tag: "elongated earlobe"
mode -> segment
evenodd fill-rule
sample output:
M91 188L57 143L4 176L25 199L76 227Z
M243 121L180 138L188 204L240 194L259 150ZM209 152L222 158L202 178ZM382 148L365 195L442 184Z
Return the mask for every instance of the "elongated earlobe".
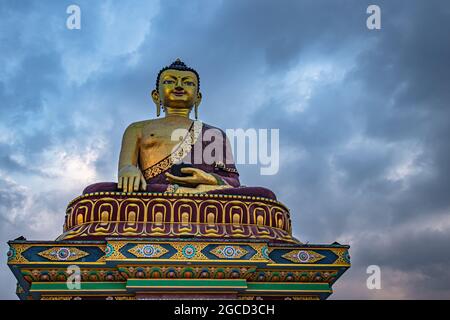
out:
M196 121L198 118L198 108L201 102L202 96L202 95L199 91L198 94L197 99L194 106L195 116Z
M161 104L159 103L154 104L156 105L156 114L158 118L160 116L161 108Z

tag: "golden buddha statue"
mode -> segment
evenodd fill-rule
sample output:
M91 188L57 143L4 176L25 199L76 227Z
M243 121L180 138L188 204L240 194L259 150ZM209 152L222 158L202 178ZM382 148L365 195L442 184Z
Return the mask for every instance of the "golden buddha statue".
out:
M269 189L258 187L244 187L240 185L239 174L234 164L231 147L224 131L220 129L202 122L198 120L198 110L202 97L200 90L200 77L196 70L189 67L178 58L176 61L160 70L157 76L155 88L151 91L151 96L156 107L157 118L133 123L127 127L123 136L118 168L118 183L97 183L89 186L84 190L83 194L101 191L120 191L130 193L139 191L189 194L196 193L216 193L266 197L276 199L275 195ZM195 113L195 119L189 118L193 108ZM162 108L165 117L160 117Z
M157 76L156 87L151 94L153 101L156 106L158 118L162 107L165 117L142 121L131 124L124 133L120 155L118 178L118 189L128 192L147 190L147 184L167 185L165 190L161 189L161 186L154 186L148 191L168 191L179 193L196 193L239 186L238 174L229 156L226 162L231 164L228 166L224 166L225 159L216 159L215 168L201 163L186 167L185 161L190 159L189 152L203 131L214 128L197 121L198 109L202 96L199 89L199 74L193 69L188 67L178 59L173 64L162 69ZM169 172L176 160L182 160L184 165L176 171L179 175ZM178 140L173 140L173 134L177 129L189 133L184 139L180 136ZM194 107L196 120L190 120L189 116ZM225 135L221 132L224 136L225 148L228 144ZM202 143L201 135L198 143Z

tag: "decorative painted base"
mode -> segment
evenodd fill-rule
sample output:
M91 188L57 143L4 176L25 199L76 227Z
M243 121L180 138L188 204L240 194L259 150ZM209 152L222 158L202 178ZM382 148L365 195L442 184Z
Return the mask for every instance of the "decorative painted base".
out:
M70 202L67 208L63 233L57 240L96 240L111 237L133 238L140 237L182 238L191 237L210 239L262 239L268 241L297 243L291 234L291 220L288 208L281 203L273 199L253 196L202 193L196 194L154 193L141 192L137 193L105 192L95 192L82 195Z
M18 281L17 293L20 299L113 299L117 300L134 299L326 299L332 292L332 285L350 266L348 246L338 244L324 245L277 243L260 240L207 241L198 239L131 238L109 238L99 241L27 241L17 240L9 242L8 264Z

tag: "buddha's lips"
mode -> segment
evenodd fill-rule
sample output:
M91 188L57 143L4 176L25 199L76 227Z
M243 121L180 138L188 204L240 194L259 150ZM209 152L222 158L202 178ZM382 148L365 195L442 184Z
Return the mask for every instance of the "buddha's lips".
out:
M182 96L186 94L183 92L174 92L172 93L176 96Z

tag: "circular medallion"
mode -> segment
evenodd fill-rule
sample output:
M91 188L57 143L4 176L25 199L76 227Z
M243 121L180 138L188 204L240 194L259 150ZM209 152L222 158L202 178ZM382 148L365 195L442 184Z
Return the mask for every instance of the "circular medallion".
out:
M346 263L350 263L350 256L348 251L344 253L343 258Z
M193 245L189 244L185 246L184 246L182 250L182 252L183 256L189 259L193 258L194 257L196 253L196 249Z
M142 254L146 257L152 257L155 253L155 247L152 245L144 245L142 248Z
M310 260L310 256L308 252L306 251L299 251L297 255L297 257L299 261L304 263L309 261Z
M230 246L225 246L223 250L223 255L227 258L232 258L236 256L237 255L237 251L234 247Z
M15 249L11 247L8 251L7 253L7 257L9 261L10 260L14 258L15 256Z
M67 260L70 256L71 254L70 249L63 247L64 248L59 248L56 253L56 256L58 260L62 260L63 261Z

